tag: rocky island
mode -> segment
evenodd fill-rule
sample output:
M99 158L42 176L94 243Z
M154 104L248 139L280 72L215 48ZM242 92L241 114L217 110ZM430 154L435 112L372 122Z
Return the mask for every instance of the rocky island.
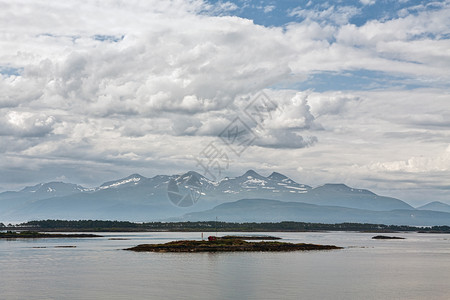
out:
M275 252L286 251L300 251L341 249L343 248L332 245L321 245L300 243L296 244L294 243L276 242L272 241L268 242L250 242L246 241L241 238L219 238L206 241L196 241L192 240L174 241L163 244L142 244L125 250L140 252L226 252L249 251L271 251Z

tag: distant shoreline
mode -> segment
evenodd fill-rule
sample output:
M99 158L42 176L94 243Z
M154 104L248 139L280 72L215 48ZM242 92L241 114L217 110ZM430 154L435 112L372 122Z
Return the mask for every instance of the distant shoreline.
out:
M0 232L0 239L27 239L50 238L83 238L104 237L100 235L90 234L52 234L44 233L33 231L24 231L18 232L8 231L6 232Z
M325 224L319 223L290 222L290 221L271 223L239 223L210 221L192 222L155 222L139 223L124 221L81 220L77 221L56 220L43 220L39 221L32 221L12 226L0 226L0 231L18 231L63 232L316 232L339 231L379 233L411 232L426 233L450 233L450 226L414 227L415 226L393 225L356 223Z

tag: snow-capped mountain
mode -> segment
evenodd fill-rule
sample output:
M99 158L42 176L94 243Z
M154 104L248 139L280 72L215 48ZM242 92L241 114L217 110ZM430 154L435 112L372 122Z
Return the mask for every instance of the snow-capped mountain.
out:
M238 195L251 193L260 194L260 193L265 194L267 199L267 194L272 195L269 197L274 197L279 198L278 193L284 194L285 193L301 194L306 193L311 190L310 186L299 184L279 173L272 173L268 178L261 175L252 170L250 170L241 176L234 178L225 178L218 183L216 191L221 193Z
M19 191L11 191L0 193L0 215L11 209L18 207L26 203L38 201L44 199L56 197L61 197L90 191L90 189L85 188L79 185L67 183L59 182L50 182L48 183L43 183L32 186L26 187Z
M327 184L314 188L304 184L298 183L282 174L275 172L266 177L250 169L240 176L213 181L198 173L193 171L178 175L159 175L149 178L136 174L116 180L106 182L97 187L87 188L74 184L58 182L53 182L27 187L20 191L0 193L0 220L22 220L51 218L68 219L111 219L147 221L152 220L162 220L187 213L211 209L220 204L229 203L243 199L266 199L290 202L376 211L389 211L398 209L415 210L410 205L398 199L380 196L366 190L352 188L342 184Z
M36 199L43 198L47 198L49 195L54 196L63 196L75 193L83 192L91 190L78 185L69 183L59 182L51 182L47 183L43 183L35 185L36 186L27 187L16 193L25 194L29 193L33 195Z

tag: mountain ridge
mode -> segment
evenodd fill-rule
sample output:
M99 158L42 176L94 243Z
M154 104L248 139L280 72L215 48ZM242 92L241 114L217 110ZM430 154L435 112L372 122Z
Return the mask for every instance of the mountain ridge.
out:
M415 210L413 207L401 200L395 198L380 196L368 190L352 188L344 184L326 184L313 188L307 185L299 183L280 173L273 172L267 177L259 174L253 170L248 170L244 174L234 177L226 177L219 181L213 181L194 171L190 171L175 175L158 175L151 177L146 177L136 173L120 179L108 181L97 187L88 188L70 183L56 182L45 183L25 188L17 192L6 192L0 193L0 218L14 220L45 218L67 218L76 219L99 218L142 221L161 220L186 214L211 209L221 204L234 202L243 199L267 199L290 202L376 211L389 211L397 209ZM199 198L198 202L188 203L182 207L176 205L170 201L168 190L169 182L173 183L181 193L195 190ZM40 190L41 194L32 193L31 190Z

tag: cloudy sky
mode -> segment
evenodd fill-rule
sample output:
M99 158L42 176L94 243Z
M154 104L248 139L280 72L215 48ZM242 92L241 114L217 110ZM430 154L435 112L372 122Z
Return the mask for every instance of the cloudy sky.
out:
M366 188L383 195L398 197L414 205L436 200L450 202L450 1L386 0L292 1L117 0L113 1L0 1L0 191L20 189L24 186L55 180L82 184L89 187L136 172L149 177L159 174L176 174L190 170L206 173L200 162L222 167L219 177L239 175L252 168L265 176L276 170L287 175L298 182L316 186L329 182L342 182L354 187ZM261 115L251 119L246 113L259 108ZM242 135L232 138L236 128ZM240 151L233 151L239 142Z

